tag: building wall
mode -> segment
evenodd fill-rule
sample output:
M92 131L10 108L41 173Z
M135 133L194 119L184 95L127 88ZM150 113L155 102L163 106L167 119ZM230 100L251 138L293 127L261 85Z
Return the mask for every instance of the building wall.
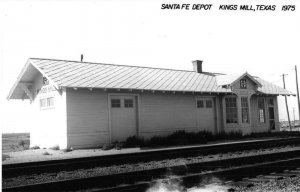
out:
M121 91L107 92L99 90L77 89L78 90L68 89L66 91L68 138L68 146L75 148L98 147L110 142L109 96L121 94L136 95L138 99L137 114L138 112L138 134L143 137L148 138L157 135L167 135L177 130L196 131L205 130L205 128L200 125L197 126L196 107L196 97L214 98L216 108L220 107L220 100L219 96L205 95L174 94L170 93L122 92ZM220 122L221 109L216 109L215 128L209 131L214 132L221 129L221 120Z
M275 130L273 131L279 131L280 129L279 119L278 104L277 97L275 96L254 96L252 98L251 96L251 101L252 125L252 132L263 132L270 131L269 113L268 109L269 105L267 101L269 100L267 99L273 99L274 103L274 107L275 119ZM265 102L265 119L266 119L265 123L263 123L259 122L258 105L258 98L263 98Z
M95 90L91 91L87 89L80 89L76 90L72 89L67 89L67 118L68 146L75 148L98 147L104 144L109 143L109 122L108 99L108 92L99 91Z
M237 95L239 96L230 96L231 97L235 97L237 98L238 114L239 122L237 123L227 124L226 121L226 112L224 112L224 119L223 121L225 129L226 132L235 131L240 131L244 134L248 134L252 132L265 132L270 130L269 114L268 107L269 107L268 102L267 104L268 99L273 99L274 103L275 123L275 130L273 131L279 131L279 119L278 108L277 97L275 96L263 96L265 97L253 95L249 97L249 114L250 122L248 123L242 123L241 120L241 112L240 108L241 102L240 104L241 95ZM264 98L265 108L265 122L263 123L259 122L258 105L258 98ZM223 105L223 110L226 111L225 106L225 98L229 96L224 96L223 99L224 104Z
M221 129L220 114L220 109L216 110L216 115L220 118L215 117L215 127L213 130L209 130L198 122L197 121L197 114L196 97L201 98L214 98L215 102L215 107L218 108L219 104L219 97L213 97L210 95L199 95L183 94L161 93L142 93L139 98L140 104L139 108L140 120L140 128L139 132L142 137L148 138L157 135L166 135L178 130L192 131L196 131L207 130L213 132L217 130Z
M246 79L246 83L247 87L246 89L241 88L240 83L240 79L236 80L233 84L231 88L235 95L224 95L222 99L223 103L224 118L223 122L224 124L224 128L225 132L235 132L240 131L244 134L248 134L251 133L253 126L252 127L253 121L253 117L257 116L256 115L256 111L252 108L253 106L251 101L251 97L254 93L255 95L256 86L251 79L246 76L242 78L241 79ZM237 107L238 123L226 123L226 111L225 98L227 97L235 97L237 100ZM241 99L242 97L246 97L248 101L249 121L248 123L242 122L242 118Z
M30 132L30 146L39 146L42 148L46 147L47 148L57 145L61 148L67 148L66 125L66 95L64 90L58 92L51 84L43 86L42 75L38 74L35 79L31 91L34 95L34 99L31 104L33 107L34 114L32 116L32 124ZM48 97L54 97L54 105L53 107L41 109L40 106L40 99Z
M239 122L235 124L227 124L226 119L225 98L234 96L236 95L205 95L183 94L164 93L140 92L133 92L111 91L80 89L75 90L68 88L66 92L68 147L78 148L99 147L110 142L111 137L110 128L111 124L110 119L110 110L109 99L111 95L133 95L137 97L138 104L137 108L138 124L137 132L140 137L149 138L157 135L161 136L170 134L175 131L181 130L190 131L208 130L197 122L197 111L196 98L212 98L214 102L215 110L214 128L208 131L214 132L227 131L225 132L236 131L241 131L245 134L252 132L268 131L268 112L266 107L266 123L262 124L258 123L257 112L257 96L249 97L249 123L241 123L240 96L237 100L238 104L238 110ZM274 105L276 121L276 130L279 124L277 102L276 97L272 97L274 100Z

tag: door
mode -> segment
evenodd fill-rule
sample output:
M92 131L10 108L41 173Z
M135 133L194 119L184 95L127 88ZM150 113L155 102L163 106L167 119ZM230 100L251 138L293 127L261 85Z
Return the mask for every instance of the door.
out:
M137 107L136 96L119 95L117 96L110 96L110 109L111 131L111 140L112 142L117 141L123 141L127 139L128 137L132 136L137 135Z
M269 116L269 129L272 130L270 131L275 130L275 120L274 107L270 107L268 108Z
M271 98L270 98L266 101L268 101L268 112L269 116L268 114L269 120L269 130L275 130L275 119L274 104L274 100Z
M205 130L213 132L215 131L215 110L213 98L197 98L197 126L199 130Z

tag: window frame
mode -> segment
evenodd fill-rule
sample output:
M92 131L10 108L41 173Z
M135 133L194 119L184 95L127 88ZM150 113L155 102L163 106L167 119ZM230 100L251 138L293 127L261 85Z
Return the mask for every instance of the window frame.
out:
M241 122L244 123L250 123L249 114L249 104L248 97L242 96L240 100L241 104ZM245 115L247 116L246 119L246 121L244 121L244 117ZM246 114L244 113L245 111L246 113Z
M213 107L213 101L211 100L206 99L205 102L205 108L212 109ZM209 105L207 104L210 103Z
M128 97L128 99L124 98L124 108L134 108L134 100L133 99L129 99ZM126 101L131 101L131 103L126 103ZM129 104L129 105L128 106L128 104Z
M267 101L268 106L274 106L274 98L268 98ZM271 101L273 102L270 102Z
M42 110L46 109L50 109L55 108L55 97L54 95L50 95L48 96L44 96L39 98L39 108ZM44 101L44 106L42 106L42 101ZM50 102L51 100L49 99L52 99L52 103Z
M257 101L257 106L258 116L257 114L258 119L258 123L261 123L266 124L267 120L266 122L266 101L265 103L266 99L264 98L258 98ZM259 102L260 99L263 101L262 106L263 104L263 108L260 107ZM262 123L261 118L261 110L263 110L263 120L264 120Z
M225 123L228 124L234 124L234 125L239 123L238 112L238 97L230 96L232 97L226 97L224 98L225 112L226 113L225 116ZM229 106L228 108L227 104L227 100L229 99L233 99L236 101L234 102L229 103L231 104L235 103L235 107L233 106ZM229 115L232 116L231 119L228 118ZM230 112L232 113L228 113L228 110L232 111ZM231 120L228 123L228 119ZM235 121L237 122L234 122Z
M111 108L121 108L121 99L112 99L110 100ZM112 102L115 101L118 100L119 101L118 106L113 106L117 103Z
M204 100L199 98L196 100L196 105L197 109L201 109L205 108ZM202 106L198 104L202 103Z

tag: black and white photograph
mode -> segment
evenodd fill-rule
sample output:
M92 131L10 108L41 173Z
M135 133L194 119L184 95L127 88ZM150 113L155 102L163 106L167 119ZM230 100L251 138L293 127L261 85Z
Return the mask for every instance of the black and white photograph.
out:
M55 0L51 1L33 0L1 0L0 5L0 62L2 161L1 188L3 192L21 191L90 192L116 191L161 192L300 192L300 107L298 78L300 63L300 2L295 0L139 0Z

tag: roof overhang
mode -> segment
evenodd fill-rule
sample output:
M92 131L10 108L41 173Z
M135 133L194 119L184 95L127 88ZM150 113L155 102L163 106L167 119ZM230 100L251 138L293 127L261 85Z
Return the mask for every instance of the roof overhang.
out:
M22 70L17 79L13 85L7 97L8 100L13 99L28 99L33 100L34 94L32 91L33 86L35 81L39 74L41 74L49 79L49 78L45 73L32 63L29 58ZM51 83L57 88L58 90L58 86L55 83Z

